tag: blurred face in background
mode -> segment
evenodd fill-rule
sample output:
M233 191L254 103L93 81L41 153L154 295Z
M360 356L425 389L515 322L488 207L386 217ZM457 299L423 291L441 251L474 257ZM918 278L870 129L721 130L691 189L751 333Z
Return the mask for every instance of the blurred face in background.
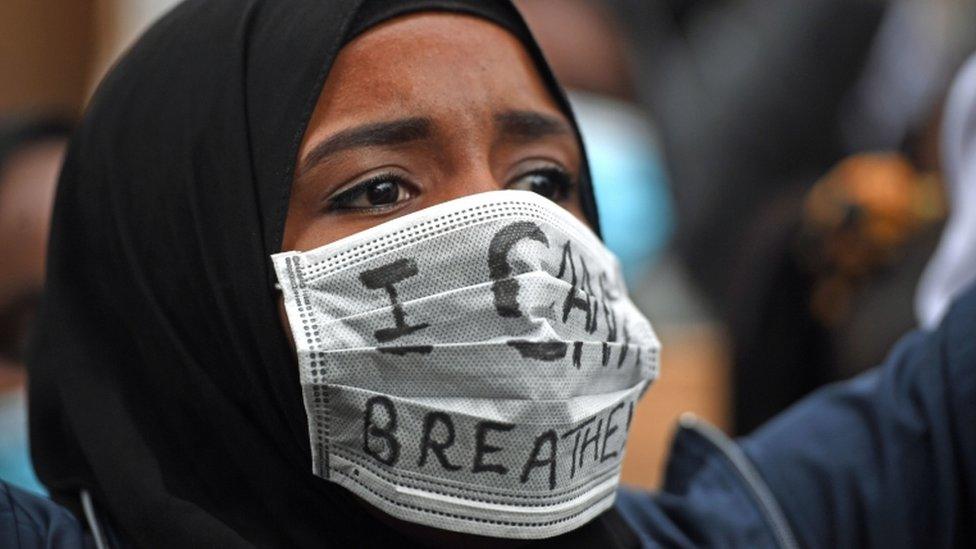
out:
M517 5L531 28L559 81L566 87L585 145L605 243L619 258L628 283L637 286L650 273L671 235L674 223L671 199L662 152L658 145L657 134L653 121L637 101L631 59L635 54L621 25L606 3L595 0L516 0Z
M17 387L23 383L23 353L27 342L29 327L37 306L43 285L45 260L52 204L57 180L66 145L64 139L51 139L26 144L8 156L0 167L0 264L0 391Z

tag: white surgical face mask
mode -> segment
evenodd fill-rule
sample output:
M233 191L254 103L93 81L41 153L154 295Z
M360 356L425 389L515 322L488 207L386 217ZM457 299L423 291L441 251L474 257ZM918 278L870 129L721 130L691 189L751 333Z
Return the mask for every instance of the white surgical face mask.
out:
M488 536L528 539L550 537L577 528L612 505L634 405L658 373L659 343L649 323L628 299L618 263L589 228L551 201L527 191L498 191L468 196L410 214L309 252L286 252L273 256L297 350L315 474L343 486L381 510L400 519L442 529Z

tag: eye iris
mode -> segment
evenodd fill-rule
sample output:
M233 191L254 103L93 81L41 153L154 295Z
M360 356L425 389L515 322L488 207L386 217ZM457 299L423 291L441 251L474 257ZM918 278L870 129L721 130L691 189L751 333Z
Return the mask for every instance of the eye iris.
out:
M543 196L550 197L554 195L555 191L555 185L551 178L541 174L533 174L529 176L530 190Z
M399 186L395 183L391 181L380 181L370 186L366 193L366 197L370 204L375 206L395 203L399 195Z

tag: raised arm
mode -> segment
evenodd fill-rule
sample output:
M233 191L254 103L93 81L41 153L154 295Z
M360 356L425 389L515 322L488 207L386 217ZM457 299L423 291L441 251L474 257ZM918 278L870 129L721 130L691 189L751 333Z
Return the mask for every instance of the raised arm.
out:
M938 547L971 546L976 542L976 321L976 287L971 287L955 305L936 331L913 333L902 339L882 366L849 382L823 388L739 443L777 498L803 547Z

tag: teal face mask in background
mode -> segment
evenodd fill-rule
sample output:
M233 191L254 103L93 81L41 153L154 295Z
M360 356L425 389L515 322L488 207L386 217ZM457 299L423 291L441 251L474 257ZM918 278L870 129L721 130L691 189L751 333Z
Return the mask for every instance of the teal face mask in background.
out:
M635 105L602 95L570 91L569 97L578 121L589 161L600 218L601 230L606 246L620 259L627 283L633 288L649 271L670 239L674 224L672 202L663 163L652 125L646 114Z
M0 479L22 488L39 494L46 495L46 491L35 476L30 460L27 427L27 411L25 393L23 388L0 392Z

